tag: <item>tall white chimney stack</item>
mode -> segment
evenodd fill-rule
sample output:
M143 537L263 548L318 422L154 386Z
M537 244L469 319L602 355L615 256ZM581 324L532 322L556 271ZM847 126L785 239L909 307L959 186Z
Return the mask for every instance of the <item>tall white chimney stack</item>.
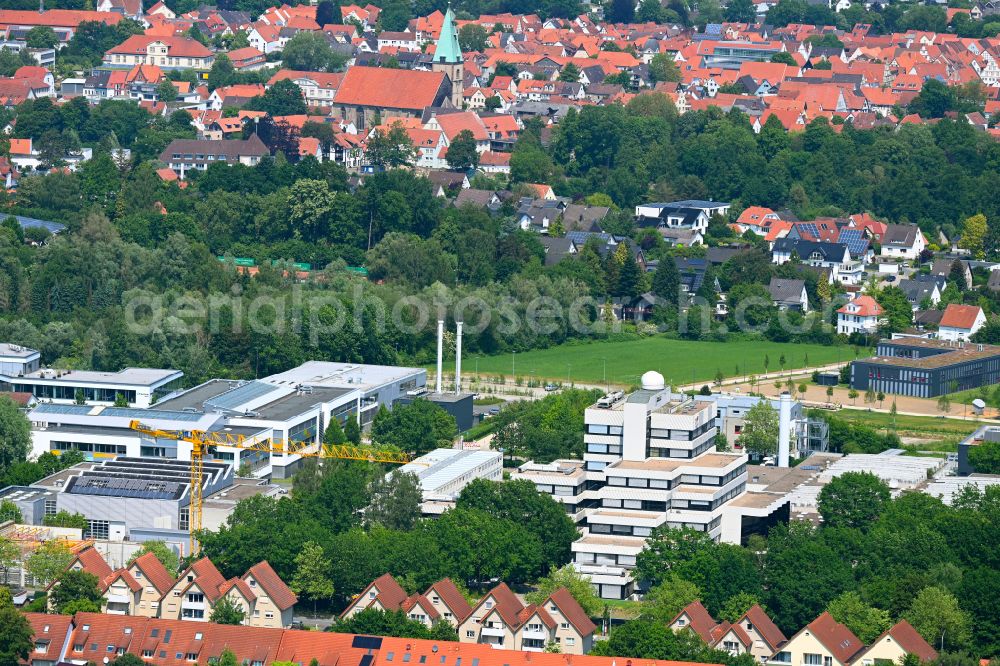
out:
M791 412L792 402L790 394L786 392L780 395L779 402L779 423L778 446L778 458L777 463L779 467L789 468L789 452L791 432Z
M443 354L444 321L442 320L438 320L437 325L437 358L436 393L440 394L442 391Z
M456 347L455 385L455 393L458 394L461 392L461 370L462 348L462 336L463 322L458 320L457 324Z

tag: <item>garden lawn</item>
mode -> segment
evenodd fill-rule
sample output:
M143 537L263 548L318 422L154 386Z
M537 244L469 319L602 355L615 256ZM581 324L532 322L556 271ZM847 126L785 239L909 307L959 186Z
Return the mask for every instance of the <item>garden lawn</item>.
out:
M895 420L891 414L858 409L844 408L834 413L835 418L869 426L881 431L892 430L905 441L909 439L920 441L903 448L933 452L956 452L958 443L979 427L979 423L972 421L926 416L896 415ZM953 407L953 413L961 415L961 407Z
M783 343L760 341L707 342L669 339L662 336L627 340L597 341L567 344L528 352L490 356L467 355L462 361L465 370L479 376L515 376L526 380L537 379L629 386L636 385L644 372L654 370L661 372L669 384L710 383L720 371L726 377L764 373L767 358L767 371L776 372L782 369L780 358L785 357L784 369L795 369L825 365L854 358L854 347Z

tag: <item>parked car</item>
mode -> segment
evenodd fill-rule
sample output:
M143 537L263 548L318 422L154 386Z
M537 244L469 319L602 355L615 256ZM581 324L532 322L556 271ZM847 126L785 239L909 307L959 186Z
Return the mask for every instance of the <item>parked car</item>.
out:
M500 413L500 407L498 406L494 406L489 409L488 412L491 415L496 415Z
M560 388L557 384L551 383L549 383L544 386L544 390L547 392L552 392L557 390Z

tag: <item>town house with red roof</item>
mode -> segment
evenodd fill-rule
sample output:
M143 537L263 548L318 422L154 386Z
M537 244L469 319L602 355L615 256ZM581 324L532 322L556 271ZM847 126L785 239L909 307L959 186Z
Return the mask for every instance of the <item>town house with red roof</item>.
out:
M863 642L846 627L837 622L829 613L825 612L798 632L768 660L774 663L815 666L849 666L864 648Z
M589 651L593 644L593 635L596 627L576 601L563 587L555 591L540 604L524 605L505 583L501 583L486 594L458 627L459 641L465 643L480 643L501 649L540 652L550 645L558 645L561 653L581 655Z
M857 297L837 310L837 334L850 335L856 333L864 335L877 333L880 318L883 313L883 309L872 296L865 294Z
M142 64L156 65L165 70L184 69L209 70L214 62L214 54L205 46L193 39L185 37L167 36L133 35L124 42L106 52L103 61L104 65L110 67L129 67Z
M972 305L964 305L952 303L948 305L944 312L939 325L937 337L941 340L952 341L968 341L986 322L986 317L981 307Z
M668 625L675 631L689 629L697 635L709 646L726 651L734 655L749 653L758 661L765 661L779 650L787 641L784 635L762 608L756 604L746 611L733 624L727 621L719 622L714 619L700 601L694 601L684 608Z
M423 594L407 595L405 591L390 574L384 574L371 583L354 598L341 614L341 618L349 618L368 608L384 611L402 610L409 619L421 622L428 627L439 621L445 621L455 626L467 617L472 609L452 580L446 578L433 584Z

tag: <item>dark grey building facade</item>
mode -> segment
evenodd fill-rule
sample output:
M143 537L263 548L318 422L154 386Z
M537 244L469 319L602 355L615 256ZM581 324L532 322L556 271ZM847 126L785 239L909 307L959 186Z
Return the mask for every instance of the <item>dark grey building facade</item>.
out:
M933 398L945 394L1000 383L1000 346L913 338L903 338L895 340L881 340L877 346L875 357L851 362L851 387L860 391L872 390L883 393L926 398Z

